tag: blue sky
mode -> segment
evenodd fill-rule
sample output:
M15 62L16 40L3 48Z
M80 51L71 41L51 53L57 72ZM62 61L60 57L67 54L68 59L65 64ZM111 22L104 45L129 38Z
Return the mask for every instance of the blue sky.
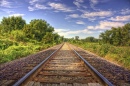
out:
M22 16L27 22L28 23L33 19L43 19L45 20L51 25L55 28L55 32L57 32L62 36L66 37L67 38L71 38L77 36L78 36L81 38L85 38L89 36L92 36L98 38L100 33L106 30L112 29L110 28L113 27L117 27L122 26L127 23L130 23L130 0L0 0L0 21L1 21L3 17L14 16Z

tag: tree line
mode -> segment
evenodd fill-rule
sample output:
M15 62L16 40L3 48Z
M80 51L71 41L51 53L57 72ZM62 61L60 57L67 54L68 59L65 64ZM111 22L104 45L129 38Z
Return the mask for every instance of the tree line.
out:
M130 46L130 23L125 24L124 26L116 28L114 27L111 28L111 30L107 30L99 35L99 37L102 43L106 43L117 46Z
M130 23L125 24L124 26L120 27L117 28L113 27L109 30L107 30L103 32L99 35L99 38L95 38L91 36L89 37L87 37L83 39L79 39L79 36L75 36L75 38L65 39L65 41L68 41L72 43L81 43L79 44L87 42L93 42L101 44L110 44L116 46L130 46Z
M63 36L61 36L57 33L54 33L54 27L53 27L48 23L44 20L40 19L35 19L31 20L29 24L27 24L25 20L21 17L20 16L16 17L12 16L13 17L3 17L3 18L0 24L0 32L1 36L6 36L10 37L10 39L18 41L26 42L30 40L35 40L39 42L48 43L61 43L59 42L63 41Z

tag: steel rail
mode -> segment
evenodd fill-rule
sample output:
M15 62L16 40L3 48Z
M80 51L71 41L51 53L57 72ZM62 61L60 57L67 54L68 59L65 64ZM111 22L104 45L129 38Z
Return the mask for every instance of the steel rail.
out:
M60 50L60 49L64 44L64 43L56 50L49 56L44 60L36 66L29 72L15 83L13 86L19 86L32 74L39 68L42 66L40 65L42 65L53 55L59 50Z
M95 72L93 73L96 73L108 86L115 86L109 81L100 73L90 64L89 63L88 61L87 61L79 54L78 53L75 49L73 49L70 47L76 54L80 57L89 68L93 71Z

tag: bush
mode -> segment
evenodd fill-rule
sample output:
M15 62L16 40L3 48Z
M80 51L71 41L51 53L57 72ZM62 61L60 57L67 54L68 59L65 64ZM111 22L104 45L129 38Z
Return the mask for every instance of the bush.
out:
M81 45L77 43L74 44L78 46L79 46L87 50L95 53L99 55L100 56L104 57L109 60L119 64L125 67L130 69L130 47L118 47L108 44L103 44L99 45L98 43L85 43Z
M17 43L6 39L5 40L1 39L3 40L0 40L0 50L3 50L9 47L10 46L14 45L13 44L17 45Z
M25 34L22 30L13 30L11 33L12 38L13 38L17 41L26 41L25 37L26 39Z

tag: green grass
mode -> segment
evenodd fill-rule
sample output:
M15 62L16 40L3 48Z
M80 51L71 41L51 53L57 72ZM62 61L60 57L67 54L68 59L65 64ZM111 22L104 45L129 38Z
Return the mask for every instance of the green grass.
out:
M30 41L25 43L23 42L16 42L6 39L1 39L0 42L0 64L4 63L17 59L24 57L30 54L33 54L39 51L47 48L53 46L53 44L43 44L39 42L30 40Z
M84 44L75 43L75 45L76 45L83 48L84 49L85 49L98 55L102 57L118 64L119 64L128 69L130 69L130 47L118 47L107 44L101 44L101 45L98 43L82 43Z

